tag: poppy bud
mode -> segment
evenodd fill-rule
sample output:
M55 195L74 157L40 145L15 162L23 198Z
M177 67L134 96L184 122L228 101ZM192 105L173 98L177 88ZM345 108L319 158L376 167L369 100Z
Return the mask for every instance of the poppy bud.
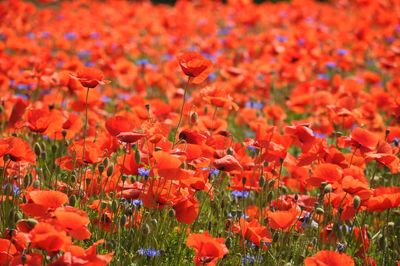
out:
M140 153L138 149L136 149L135 152L135 160L136 164L140 164L140 162L141 158Z
M261 175L259 178L259 186L263 187L265 185L265 181L264 176Z
M316 213L320 215L323 215L324 213L324 209L320 207L316 208Z
M299 197L297 193L294 195L294 199L296 203L298 201L298 197Z
M113 200L111 204L111 209L113 212L117 212L118 208L118 204L119 205L117 200Z
M326 194L332 192L332 185L331 184L327 184L324 188L324 194Z
M390 129L386 129L385 132L385 141L387 138L390 133Z
M147 111L150 111L150 106L151 108L150 104L145 104L145 107Z
M339 224L334 224L333 226L333 230L336 234L336 236L340 239L344 238L343 237L343 233L341 229Z
M150 234L151 230L150 226L147 224L146 224L142 227L142 231L144 235L146 235Z
M171 218L175 217L175 211L172 209L170 209L168 213L168 216Z
M221 201L220 208L223 209L224 209L225 205L225 202L223 198Z
M107 208L107 203L105 202L101 202L100 207L101 210L103 210Z
M107 176L109 177L113 174L114 168L114 167L112 164L108 166L107 171Z
M54 143L51 147L52 153L55 154L57 150L57 147Z
M281 186L280 189L283 194L287 194L288 192L288 188L285 186Z
M126 223L127 219L126 215L122 214L124 215L121 215L120 220L120 227L124 227Z
M39 143L35 143L34 147L34 151L36 155L36 156L40 156L42 152L42 151L41 147Z
M273 195L272 191L269 191L268 195L267 193L267 202L271 202L271 201L273 197Z
M25 221L29 228L33 229L34 228L37 223L38 225L38 221L32 218L30 218L22 221Z
M208 231L211 231L212 226L212 222L210 220L208 223Z
M106 249L109 250L114 250L115 248L115 241L113 240L106 240L105 245Z
M356 210L360 207L361 201L360 197L357 195L353 198L353 205L355 210Z
M41 158L44 160L46 160L47 156L47 152L46 151L42 151L41 154Z
M192 112L190 116L190 120L192 124L196 124L198 120L198 113L196 112Z
M69 199L69 205L71 206L75 206L76 202L76 200L77 200L75 195L72 195Z
M62 133L63 138L65 139L67 135L67 131L66 130L62 130L61 135Z
M107 156L105 159L104 157L103 164L106 168L107 167L109 163L109 159Z
M273 179L269 181L268 184L268 189L270 189L274 188L275 182L276 182L275 179Z
M33 183L33 188L38 189L40 186L40 181L39 180L35 180Z
M24 178L23 182L24 186L24 187L28 187L31 183L32 182L32 178L31 174L27 174L29 175L25 175Z
M3 157L3 161L6 162L9 160L10 160L11 156L10 158L10 154L5 154Z
M158 223L157 219L152 219L151 222L154 227L156 227Z
M21 257L21 261L22 265L25 265L27 261L27 257L26 254L23 253Z
M225 241L225 244L228 249L231 247L232 243L232 239L229 237L227 237Z
M105 168L104 164L102 163L101 162L98 166L98 170L100 174L102 174Z
M244 176L242 179L242 185L244 186L246 184L247 180L246 176L245 178Z
M227 150L227 154L229 155L233 155L234 153L234 151L232 147L229 147Z
M158 146L156 146L155 149L155 151L162 151L162 148Z
M128 176L127 175L123 175L122 174L121 179L123 183L127 180Z
M129 207L125 209L124 213L129 216L131 216L133 213L133 209L130 207Z
M22 212L18 211L17 211L15 215L16 220L19 220L23 218L23 216Z

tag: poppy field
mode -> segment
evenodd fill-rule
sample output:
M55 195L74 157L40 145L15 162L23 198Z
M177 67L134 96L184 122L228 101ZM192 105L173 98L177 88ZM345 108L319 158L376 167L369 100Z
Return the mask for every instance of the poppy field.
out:
M9 0L0 3L0 265L87 265L250 265L305 266L400 265L400 2L395 0L351 0L321 1L301 0L256 4L248 0L208 1L177 1L176 5L155 4L148 1L31 1Z

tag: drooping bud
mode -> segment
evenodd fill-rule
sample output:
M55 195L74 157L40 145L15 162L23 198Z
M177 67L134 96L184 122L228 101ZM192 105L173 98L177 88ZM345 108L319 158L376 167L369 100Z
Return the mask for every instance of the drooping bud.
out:
M39 143L35 143L34 147L34 151L36 155L36 156L40 156L42 152L42 149Z

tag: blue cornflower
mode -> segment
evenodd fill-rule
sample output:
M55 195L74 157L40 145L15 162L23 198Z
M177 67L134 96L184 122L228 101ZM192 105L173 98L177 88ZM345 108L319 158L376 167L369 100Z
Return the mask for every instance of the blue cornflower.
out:
M232 191L231 194L233 197L240 198L247 198L249 196L249 192L248 191L244 191L234 190L236 191Z
M132 204L136 206L137 207L144 205L143 204L142 200L134 199L136 200L132 200Z
M325 64L327 68L332 69L336 67L336 63L332 61L330 61Z
M155 249L149 248L143 249L145 248L140 248L138 251L139 254L143 256L151 257L155 257L160 255L161 254L160 251Z
M342 48L338 48L340 49L337 49L337 53L342 56L347 55L348 54L348 50Z
M19 195L20 193L20 188L14 184L12 186L13 195ZM6 189L8 184L5 184L2 186L3 190Z
M220 172L220 170L213 168L215 169L210 169L210 175L212 175L217 176Z
M140 66L144 66L149 64L150 63L148 59L144 58L142 59L140 59L136 60L136 64Z
M138 171L139 176L146 177L148 177L150 173L150 169L143 168L139 168Z
M64 38L68 40L75 40L77 38L77 34L74 32L67 32L64 34Z
M326 134L321 133L313 132L314 137L319 138L325 138L326 136Z

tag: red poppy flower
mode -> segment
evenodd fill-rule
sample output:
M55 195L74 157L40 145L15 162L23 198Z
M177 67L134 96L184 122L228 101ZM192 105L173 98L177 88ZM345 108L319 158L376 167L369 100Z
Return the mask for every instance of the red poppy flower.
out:
M0 238L0 265L8 265L7 262L9 263L13 260L13 256L17 253L17 250L15 246L7 239Z
M106 266L111 262L113 253L103 254L97 254L97 248L100 244L104 243L104 240L98 240L91 246L85 250L78 246L73 245L69 246L66 252L61 256L60 256L58 260L53 263L49 264L49 266L72 265L85 265L102 266Z
M42 108L40 109L32 109L27 111L27 125L31 131L39 133L42 133L47 130L52 120L52 116L48 108Z
M315 254L314 256L306 258L304 262L306 266L323 266L321 265L328 266L355 266L354 261L352 257L346 254L342 253L338 253L333 251L324 250Z
M37 248L42 249L48 252L57 251L65 251L67 247L71 244L71 238L67 236L67 234L63 231L58 230L50 224L46 223L38 223L30 232L29 234L33 248Z
M102 71L98 69L89 67L83 67L79 69L75 78L79 80L82 85L83 86L87 88L94 88L98 85L101 84L105 84L104 79L104 75Z
M237 159L231 155L227 155L223 157L214 161L214 165L217 169L228 172L241 170L243 169L241 165Z
M353 130L351 134L351 142L353 147L359 148L363 151L370 151L376 149L376 148L378 144L379 140L374 134L369 131L365 129L361 128L358 127Z
M26 162L35 163L36 159L35 153L32 150L28 143L24 140L20 138L16 137L5 137L7 138L0 139L0 157L3 157L5 155L9 155L11 160L17 162Z
M230 252L224 243L224 238L214 238L206 232L202 234L189 234L186 244L188 247L192 247L195 251L194 262L196 266L204 265L211 266L217 265L218 260L222 258Z
M199 211L199 203L198 201L193 194L190 193L185 190L182 189L178 192L181 194L176 201L173 206L177 220L182 223L189 224L193 223L196 219L198 215Z
M153 153L153 156L156 162L155 164L155 168L159 176L169 179L180 179L181 175L181 169L180 167L182 163L180 159L176 156L175 156L163 151L158 151Z
M87 228L87 226L90 222L87 213L83 211L69 206L57 208L54 213L56 218L58 226L59 225L67 232L73 237L79 240L82 240L90 238L90 233Z
M275 230L281 230L286 231L290 229L297 221L298 211L297 213L296 209L293 208L287 211L280 211L270 212L270 211L267 213L268 221L270 227Z
M190 78L190 82L194 84L199 84L203 82L208 76L211 71L212 64L210 60L206 59L200 54L196 52L186 52L178 57L179 63L183 72Z
M260 246L263 244L268 244L272 242L272 238L271 234L267 228L267 227L260 225L258 221L257 220L253 220L250 222L248 222L242 218L241 218L238 223L234 224L232 228L232 231L241 235L241 237L250 241L255 244L255 245Z

